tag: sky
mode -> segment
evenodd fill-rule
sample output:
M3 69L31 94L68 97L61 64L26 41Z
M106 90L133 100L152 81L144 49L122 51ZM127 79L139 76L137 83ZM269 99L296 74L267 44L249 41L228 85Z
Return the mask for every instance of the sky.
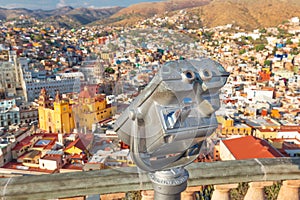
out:
M19 8L36 9L40 9L49 10L65 6L80 7L92 7L97 8L104 7L119 6L126 7L132 4L134 4L142 2L146 2L163 1L161 0L8 0L0 0L0 7L7 8Z

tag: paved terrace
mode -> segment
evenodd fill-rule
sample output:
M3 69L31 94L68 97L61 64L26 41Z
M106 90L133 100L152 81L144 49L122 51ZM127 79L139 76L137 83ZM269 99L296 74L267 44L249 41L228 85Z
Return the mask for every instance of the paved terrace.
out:
M215 188L212 199L229 199L229 189L237 187L237 183L245 182L249 183L249 188L247 193L245 199L255 199L257 200L264 199L263 192L263 187L272 185L274 181L282 181L282 185L278 197L279 200L299 200L300 172L300 158L277 158L275 159L257 159L229 161L222 161L210 163L193 163L185 168L189 171L188 189L181 195L185 195L183 199L192 199L192 193L197 190L195 186L208 185L214 185ZM93 171L33 176L15 176L8 178L0 178L1 189L0 194L3 199L11 200L14 199L18 200L27 199L53 199L87 195L94 194L102 194L117 193L141 190L151 190L152 186L147 174L138 172L137 168L121 168L117 169L110 169Z

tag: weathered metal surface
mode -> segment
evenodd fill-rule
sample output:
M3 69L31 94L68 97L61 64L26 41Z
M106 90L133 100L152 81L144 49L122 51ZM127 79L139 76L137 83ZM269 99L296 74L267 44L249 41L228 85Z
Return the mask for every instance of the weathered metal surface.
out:
M111 169L95 171L67 173L61 174L30 176L4 178L0 179L0 194L3 199L11 200L12 199L20 200L25 199L55 199L62 197L82 196L92 194L103 194L152 189L152 186L147 174L138 172L137 168L122 168L118 169ZM188 186L205 185L214 184L212 185L244 182L263 181L298 180L300 180L300 158L278 158L274 159L257 159L238 161L227 161L208 163L194 163L186 167L190 176L188 182Z

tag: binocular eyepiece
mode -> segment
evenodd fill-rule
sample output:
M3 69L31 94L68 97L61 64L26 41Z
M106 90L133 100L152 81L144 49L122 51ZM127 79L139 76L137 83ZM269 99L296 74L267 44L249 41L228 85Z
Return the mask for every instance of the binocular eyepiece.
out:
M214 112L220 108L219 90L226 84L229 73L217 62L207 58L202 58L198 60L186 60L172 61L164 64L156 75L148 85L121 115L117 120L114 127L120 139L130 146L132 159L140 169L151 172L159 170L164 170L176 167L184 166L195 160L199 154L202 142L214 132L218 125Z

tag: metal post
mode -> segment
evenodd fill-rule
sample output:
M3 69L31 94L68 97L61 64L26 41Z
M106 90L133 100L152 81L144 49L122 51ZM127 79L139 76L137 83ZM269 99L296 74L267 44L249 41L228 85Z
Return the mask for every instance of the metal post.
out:
M152 173L148 173L153 186L155 194L154 195L154 199L157 200L180 200L181 198L181 193L185 190L187 186L187 182L189 175L188 176L188 171L183 168L176 168L172 169L163 171L157 171Z

